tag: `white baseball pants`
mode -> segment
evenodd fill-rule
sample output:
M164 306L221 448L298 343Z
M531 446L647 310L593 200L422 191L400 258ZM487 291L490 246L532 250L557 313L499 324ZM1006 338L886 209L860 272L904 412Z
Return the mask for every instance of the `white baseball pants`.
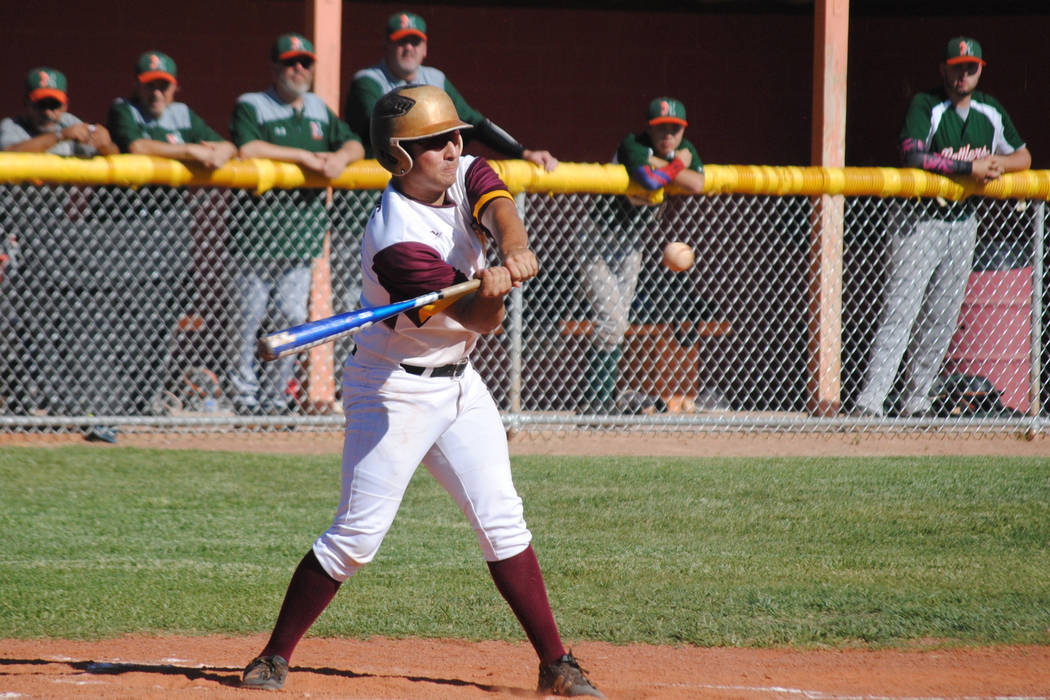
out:
M929 394L943 361L956 326L972 265L977 229L976 217L960 220L919 220L899 234L892 235L889 243L886 286L882 316L874 341L864 387L856 401L858 407L881 414L906 350L905 381L901 410L905 415L929 410L932 404Z
M501 561L525 550L532 538L524 520L522 502L513 485L505 429L495 404L484 382L471 365L460 378L414 376L398 368L363 368L350 361L344 370L343 393L346 427L343 457L341 502L331 527L314 542L313 551L327 574L342 582L374 557L393 521L411 477L421 462L461 507L475 531L486 561Z

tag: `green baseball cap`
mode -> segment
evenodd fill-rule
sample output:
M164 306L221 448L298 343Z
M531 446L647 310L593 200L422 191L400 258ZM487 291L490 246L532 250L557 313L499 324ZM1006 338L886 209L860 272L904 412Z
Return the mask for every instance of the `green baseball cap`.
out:
M422 17L416 14L408 12L402 12L391 15L388 19L386 25L386 29L389 41L397 41L405 36L414 35L418 36L424 40L427 40L426 29L426 24Z
M648 111L648 123L652 125L664 123L674 123L687 126L686 111L682 102L674 98L668 97L658 97L651 101Z
M306 56L316 61L313 43L301 35L296 33L288 33L280 36L274 43L271 49L271 61L276 62L299 56Z
M64 104L68 104L67 89L67 79L63 73L55 69L47 67L37 67L29 71L26 78L26 94L30 101L35 102L49 97L57 99Z
M976 62L982 65L986 65L986 62L983 58L983 53L981 45L974 38L959 36L949 40L946 47L945 60L946 64L955 64L967 62Z
M166 54L156 51L147 51L140 56L136 64L136 71L139 82L143 84L162 79L177 85L177 68L175 62Z

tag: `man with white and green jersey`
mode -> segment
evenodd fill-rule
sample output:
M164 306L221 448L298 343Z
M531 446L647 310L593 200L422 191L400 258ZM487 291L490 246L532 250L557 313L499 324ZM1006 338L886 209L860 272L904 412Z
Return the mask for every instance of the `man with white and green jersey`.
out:
M642 265L642 235L662 218L664 203L654 206L646 200L626 195L596 197L588 219L576 242L575 252L580 265L583 289L591 308L594 329L588 350L581 410L586 413L633 413L667 410L657 397L617 395L616 388L622 344L630 323L630 313ZM689 194L701 194L704 184L703 166L695 146L683 136L688 125L684 103L672 97L657 97L649 102L645 130L628 134L620 143L613 161L624 166L631 180L649 191L659 190L673 183Z
M219 135L185 104L174 100L178 85L176 64L170 56L156 50L144 52L138 59L135 66L136 77L132 97L115 99L110 108L107 123L110 133L122 152L160 156L174 159L196 161L209 167L218 168L236 154L237 150L233 144Z
M874 341L864 386L855 403L854 414L875 417L885 415L885 403L906 352L905 385L900 408L900 415L918 417L930 414L932 403L929 394L955 330L973 260L977 230L974 202L924 204L916 218L891 234L888 249L886 288L882 316ZM913 97L900 136L900 152L904 165L946 175L969 176L984 184L1006 173L1029 168L1032 157L1002 105L992 97L975 89L986 64L980 44L969 36L949 39L940 69L943 87Z
M345 109L350 126L369 147L369 122L374 107L379 98L395 88L413 84L431 85L443 89L451 98L461 119L473 127L465 136L478 141L504 157L525 159L551 172L559 162L547 150L527 150L507 132L470 106L441 70L422 64L427 55L427 28L423 18L412 12L396 12L387 19L386 30L385 57L380 63L357 72L351 83Z
M188 189L152 185L119 192L124 205L109 221L99 223L101 236L107 232L121 240L127 257L137 261L139 271L133 293L141 300L135 307L139 325L146 332L121 334L113 340L127 346L127 375L149 377L147 394L159 396L171 357L173 331L177 317L198 300L192 298L192 231L194 216L190 204L193 195ZM107 126L115 142L123 153L155 156L198 163L210 168L219 168L237 153L236 147L218 134L184 103L174 101L180 87L176 63L169 55L154 49L141 53L134 65L134 86L129 97L116 98L109 107Z
M234 280L240 298L236 309L238 346L229 381L235 409L241 414L283 414L290 410L286 392L294 370L294 356L272 362L263 369L256 357L256 336L270 309L272 324L276 329L306 322L312 259L320 255L329 222L324 189L273 189L259 196L241 195L246 214L233 222L229 247L238 265ZM263 158L294 163L334 180L349 164L365 155L359 138L311 89L316 59L312 43L303 36L293 33L280 36L271 47L273 83L269 90L240 95L231 121L231 134L242 158Z

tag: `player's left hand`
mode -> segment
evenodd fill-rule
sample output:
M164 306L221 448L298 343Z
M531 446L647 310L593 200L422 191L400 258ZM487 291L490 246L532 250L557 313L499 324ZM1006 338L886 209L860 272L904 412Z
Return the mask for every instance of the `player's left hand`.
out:
M496 266L483 269L478 273L481 283L477 295L482 298L489 299L501 298L507 295L514 286L511 273L507 267L501 266Z
M550 152L545 150L535 151L527 149L523 151L522 158L526 160L542 167L548 172L553 171L557 166L559 162Z
M512 249L504 253L504 265L510 274L513 286L520 287L523 282L534 277L538 274L538 261L532 250L526 247Z

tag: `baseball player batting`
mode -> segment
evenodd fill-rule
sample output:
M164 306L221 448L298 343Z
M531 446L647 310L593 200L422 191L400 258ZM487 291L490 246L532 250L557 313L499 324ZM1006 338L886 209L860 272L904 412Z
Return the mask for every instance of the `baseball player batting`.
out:
M341 501L332 525L314 543L293 575L269 643L244 671L243 686L274 689L284 687L290 657L300 639L348 578L373 559L393 521L411 477L421 462L459 504L473 527L494 582L520 622L539 658L539 691L558 695L602 697L561 641L512 477L504 427L493 398L468 359L480 335L498 329L505 315L505 295L538 273L537 260L507 188L484 159L462 155L461 130L466 129L447 93L434 86L406 86L380 97L371 118L371 140L378 161L394 175L368 222L362 244L362 306L375 307L407 299L476 277L480 288L424 321L412 310L361 330L344 372L342 396L346 418ZM504 264L487 268L481 233L492 236Z

